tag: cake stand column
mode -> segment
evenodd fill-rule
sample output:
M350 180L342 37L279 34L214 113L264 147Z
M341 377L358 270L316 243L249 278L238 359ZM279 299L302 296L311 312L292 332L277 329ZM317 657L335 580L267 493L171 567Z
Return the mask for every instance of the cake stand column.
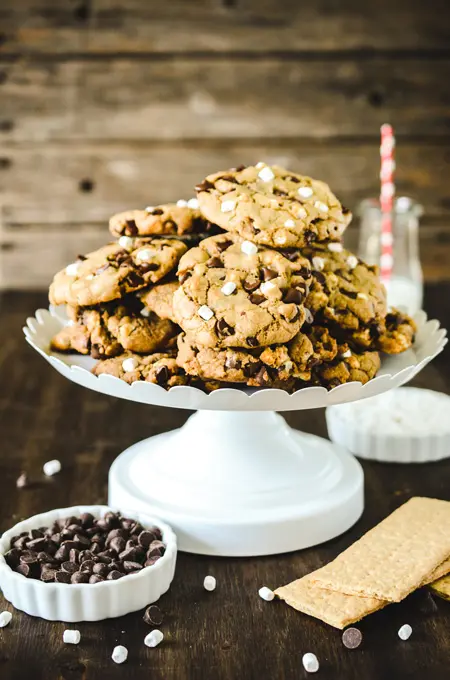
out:
M198 411L179 429L147 439L132 446L122 453L111 467L109 478L109 505L155 514L171 524L177 535L180 550L201 554L228 556L251 556L281 553L308 547L330 539L344 532L356 522L363 510L363 473L360 465L354 457L325 439L299 432L288 426L281 416L273 412Z

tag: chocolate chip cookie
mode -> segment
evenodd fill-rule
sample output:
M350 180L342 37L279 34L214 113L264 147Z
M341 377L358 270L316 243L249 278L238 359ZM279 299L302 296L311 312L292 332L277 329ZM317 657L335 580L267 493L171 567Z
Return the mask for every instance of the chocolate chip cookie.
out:
M325 361L331 361L336 357L338 350L336 340L330 336L328 329L316 327L310 331L309 336L300 331L287 345L277 345L251 350L232 348L219 349L199 346L191 336L182 333L178 338L178 350L177 361L189 375L197 376L204 380L215 380L246 384L255 387L276 387L290 391L293 387L295 379L305 381L310 380L313 367Z
M116 243L109 244L85 256L79 256L76 262L69 265L55 276L50 288L49 297L52 304L68 304L78 306L91 306L117 299L128 293L139 290L150 284L157 282L176 267L181 256L186 252L187 248L185 244L175 239L134 239L127 249Z
M180 236L193 233L207 233L210 227L210 223L201 214L198 208L191 207L184 201L179 201L180 205L172 204L160 205L155 207L150 206L144 210L130 210L113 215L109 222L109 229L112 235L116 237L127 236L125 237L164 235L176 235Z
M295 274L298 278L292 278L293 283L297 282L299 286L296 296L297 303L304 299L311 276L311 263L296 249L286 250L282 253L260 246L248 241L233 233L226 233L203 239L198 246L187 251L180 261L178 267L178 276L182 282L198 264L204 265L210 268L222 268L247 272L261 272L261 281L270 281L280 277L291 277Z
M64 352L74 351L83 354L89 354L97 359L116 356L126 350L144 354L167 348L178 333L179 329L169 320L160 318L155 314L144 309L145 317L139 312L141 305L130 301L130 304L112 303L107 303L96 308L80 308L68 307L69 324L62 329L52 340L51 349Z
M263 269L248 272L244 270L230 270L199 264L190 272L186 273L179 289L175 291L173 298L174 318L184 331L195 337L197 344L208 347L240 347L251 348L273 344L287 342L293 338L300 329L305 319L305 312L302 304L298 301L298 293L288 272L280 274L266 280Z
M157 384L167 389L174 386L185 385L188 383L188 379L183 370L176 362L172 354L168 353L156 353L143 356L131 353L124 353L117 357L98 362L91 371L96 375L106 374L114 376L123 380L130 384L137 381L144 381Z
M356 353L352 351L347 347L340 347L338 351L338 355L334 361L318 365L313 372L313 383L323 385L329 389L348 382L355 381L365 384L375 376L380 367L380 358L378 352L371 351Z
M139 295L142 302L146 309L152 311L160 318L165 319L174 320L173 301L173 296L179 285L178 281L175 280L157 284L146 290L142 291Z
M378 268L367 265L347 250L339 243L318 244L302 249L302 255L309 260L312 270L312 281L305 305L319 321L334 324L338 327L352 331L357 331L372 324L378 324L386 315L386 293L378 274Z
M414 342L414 338L417 328L413 319L407 315L394 309L386 315L384 322L384 329L378 337L375 342L377 349L388 354L395 354L403 352L410 348Z
M256 166L242 167L212 174L196 187L201 211L211 221L228 231L237 232L244 238L256 243L276 248L289 247L302 247L314 241L338 240L351 219L351 213L344 208L325 183L305 176L296 174L278 166L271 166L259 162Z

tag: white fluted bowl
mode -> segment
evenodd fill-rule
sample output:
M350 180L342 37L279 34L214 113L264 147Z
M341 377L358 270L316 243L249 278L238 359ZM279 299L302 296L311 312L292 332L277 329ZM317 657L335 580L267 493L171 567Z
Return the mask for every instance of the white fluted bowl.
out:
M165 554L153 565L145 568L135 574L128 575L120 579L91 584L79 584L45 583L35 579L27 578L11 569L5 561L4 554L9 550L12 537L24 532L44 526L50 526L54 521L88 512L97 517L102 517L112 508L105 506L96 505L92 506L78 506L54 510L34 516L19 523L4 533L0 539L0 586L6 599L12 603L14 607L30 615L53 621L62 621L70 623L82 621L95 621L122 616L140 609L158 600L169 588L175 573L177 550L176 536L170 527L159 519L140 513L121 510L123 515L139 521L144 527L156 526L161 529L162 539L166 546Z

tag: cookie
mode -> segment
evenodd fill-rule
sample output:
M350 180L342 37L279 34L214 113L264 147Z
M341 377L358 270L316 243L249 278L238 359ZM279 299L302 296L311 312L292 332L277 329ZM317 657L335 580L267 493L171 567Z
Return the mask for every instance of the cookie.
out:
M97 359L116 356L126 350L139 353L148 353L167 348L178 333L178 328L169 320L160 318L155 314L145 312L145 316L141 315L137 306L112 303L108 303L97 308L68 308L69 322L52 340L51 349L66 352L74 351L84 354L89 354Z
M230 383L242 383L252 387L274 387L292 391L295 379L306 381L310 379L312 368L326 360L331 361L336 355L338 350L336 341L330 336L327 329L315 328L311 332L309 337L300 331L287 345L278 345L251 350L232 348L219 349L199 346L192 337L182 333L178 338L178 349L177 362L190 375L199 377L204 380L226 381Z
M251 348L289 341L298 333L305 319L304 307L298 302L291 302L290 299L299 300L300 294L292 285L292 278L288 272L273 277L265 281L263 269L251 272L211 267L198 264L175 292L173 298L174 317L184 331L194 337L198 345L209 347L238 347Z
M143 288L158 281L174 269L187 249L186 245L175 239L134 239L128 249L124 249L117 243L111 243L85 256L79 256L76 262L69 265L55 276L50 288L49 297L52 304L68 304L78 306L91 306L121 298L126 294Z
M412 318L394 309L386 315L384 322L384 329L376 340L376 345L379 350L388 354L395 354L403 352L410 348L414 342L414 338L417 328L415 323Z
M176 235L180 236L193 233L207 233L210 227L209 221L203 218L198 208L191 207L184 201L180 201L179 204L167 204L154 207L150 206L144 210L130 210L113 215L109 222L109 230L114 237L128 236L126 237L164 235Z
M144 381L157 384L167 389L174 386L183 385L188 384L188 380L182 368L179 367L171 353L156 353L143 356L131 353L125 353L113 358L104 360L97 363L91 371L96 375L107 374L121 379L130 384L136 381Z
M379 355L377 351L355 352L349 349L348 346L339 346L337 356L333 361L324 363L316 366L313 371L313 382L320 384L329 389L345 383L355 381L364 384L376 376L381 364Z
M207 218L227 231L236 232L244 238L259 244L276 248L289 247L302 247L314 241L338 240L351 219L351 213L343 207L325 183L311 178L293 173L278 166L270 166L259 162L256 166L242 167L212 174L196 187L200 209Z
M305 304L318 321L334 324L339 328L355 332L372 324L375 330L386 314L386 291L379 278L378 268L366 264L347 250L339 243L318 244L302 249L302 254L311 262L312 280Z
M311 277L311 263L302 255L298 249L286 250L282 253L255 244L245 240L233 233L225 233L202 240L197 247L192 248L185 253L180 260L178 267L178 276L182 282L197 264L202 264L212 268L222 268L247 272L260 271L262 280L269 281L278 276L286 276L299 275L299 284L303 285L302 290L304 294L308 289L303 284L309 284Z
M170 281L163 283L159 283L146 290L142 291L139 295L142 302L145 308L157 314L160 318L174 320L173 301L173 296L179 285L178 281Z

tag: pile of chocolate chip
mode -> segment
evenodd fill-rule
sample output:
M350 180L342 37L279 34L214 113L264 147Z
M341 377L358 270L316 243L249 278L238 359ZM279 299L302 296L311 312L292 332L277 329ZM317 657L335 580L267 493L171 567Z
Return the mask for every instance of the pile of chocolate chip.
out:
M4 556L10 568L28 578L33 578L48 583L53 582L69 584L93 584L108 580L115 580L140 571L144 568L151 566L162 557L166 549L160 529L156 525L146 529L137 521L110 511L102 518L95 518L91 513L85 513L79 517L71 517L54 522L51 527L40 527L13 537L9 551Z

